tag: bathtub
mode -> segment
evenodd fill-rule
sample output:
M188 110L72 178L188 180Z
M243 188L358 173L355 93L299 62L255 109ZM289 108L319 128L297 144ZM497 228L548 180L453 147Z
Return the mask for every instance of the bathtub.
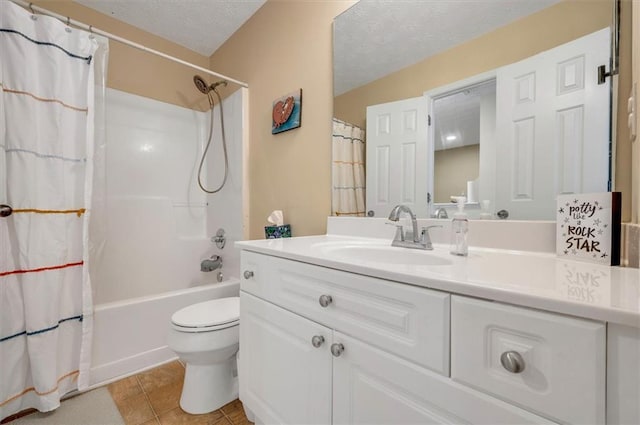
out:
M208 284L181 290L173 291L151 296L98 305L94 308L94 327L90 387L99 386L177 358L174 352L166 346L166 337L171 315L180 308L197 302L226 297L239 296L239 279L231 278L220 283Z

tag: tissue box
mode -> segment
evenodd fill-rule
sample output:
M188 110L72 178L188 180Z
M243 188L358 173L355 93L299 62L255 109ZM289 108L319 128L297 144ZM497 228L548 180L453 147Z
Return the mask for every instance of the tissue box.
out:
M285 224L281 226L265 226L265 235L266 239L283 238L291 238L291 227L289 224Z

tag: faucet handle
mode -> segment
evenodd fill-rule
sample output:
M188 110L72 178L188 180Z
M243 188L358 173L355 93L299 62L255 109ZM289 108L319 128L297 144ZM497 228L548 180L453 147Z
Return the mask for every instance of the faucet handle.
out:
M388 221L384 224L390 225L394 225L396 228L396 232L394 237L394 241L404 241L405 239L405 235L404 228L402 224L396 224L396 222L390 222Z
M420 240L421 244L425 246L426 249L433 249L432 244L429 233L429 229L437 227L440 228L444 227L441 225L431 225L429 226L422 227L421 235Z

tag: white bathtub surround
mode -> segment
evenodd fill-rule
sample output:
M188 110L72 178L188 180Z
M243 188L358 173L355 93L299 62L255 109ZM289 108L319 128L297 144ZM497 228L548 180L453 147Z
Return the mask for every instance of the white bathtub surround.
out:
M242 215L242 149L246 116L245 107L246 89L239 90L225 100L225 115L228 144L230 148L230 182L226 199L220 202L215 195L207 196L197 187L197 169L207 136L209 113L196 111L110 89L106 95L106 193L103 210L92 224L92 235L96 235L94 254L93 285L96 305L158 294L193 287L216 280L214 273L200 273L200 261L214 254L223 256L223 273L228 277L238 276L239 253L230 242L224 250L218 250L210 239L219 227L224 227L231 240L243 238ZM223 163L223 158L216 149L211 149L205 173ZM214 134L214 147L220 142L219 134Z
M223 256L223 273L227 276L239 277L240 255L239 249L234 246L234 242L248 238L248 188L242 184L246 179L245 174L249 171L244 169L243 164L247 155L248 137L248 89L241 89L229 97L223 100L225 127L229 165L229 172L225 186L217 194L205 194L205 198L208 205L206 211L206 233L209 237L214 236L219 228L223 228L226 233L226 244L224 249L218 249L213 243L207 253L209 255L215 254ZM213 139L207 155L206 164L207 175L205 182L208 189L217 188L222 180L224 173L224 162L220 121L220 111L217 103L214 112L214 130ZM206 141L210 114L205 114L206 123L200 127L205 130L201 137Z
M206 300L237 296L239 289L238 279L217 283L212 283L166 293L111 303L106 303L96 307L94 318L94 343L91 370L91 386L96 387L169 361L177 358L176 353L167 347L167 337L171 316L180 309L192 304Z

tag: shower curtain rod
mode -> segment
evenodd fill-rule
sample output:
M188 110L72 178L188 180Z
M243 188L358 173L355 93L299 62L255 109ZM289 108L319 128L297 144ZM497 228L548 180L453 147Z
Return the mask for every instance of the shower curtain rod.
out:
M24 0L9 0L33 12L38 12L41 14L56 18L66 24L71 25L105 37L145 52L150 53L192 68L215 77L222 78L228 82L232 82L248 89L248 84L244 82L235 79L188 62L150 48L129 40L104 31L62 15L56 13L35 5Z

